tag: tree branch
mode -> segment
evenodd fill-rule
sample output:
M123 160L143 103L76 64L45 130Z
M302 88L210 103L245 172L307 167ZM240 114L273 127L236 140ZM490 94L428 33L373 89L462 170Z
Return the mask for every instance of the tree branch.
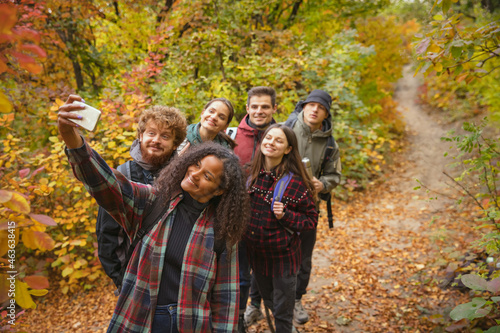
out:
M473 194L472 194L461 184L454 179L454 178L444 171L443 170L443 174L453 181L456 184L470 197L474 200L477 205L486 213L486 210ZM494 219L493 219L490 217L489 216L490 221L494 224L496 225ZM497 225L497 229L500 229L498 226Z
M500 66L497 66L495 67L488 72L483 75L479 76L481 75L476 76L479 78L482 78L488 75L495 70L499 68L500 68Z

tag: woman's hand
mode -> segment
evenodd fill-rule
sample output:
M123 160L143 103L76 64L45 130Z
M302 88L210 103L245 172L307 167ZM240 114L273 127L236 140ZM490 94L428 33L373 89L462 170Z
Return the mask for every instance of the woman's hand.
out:
M278 220L282 218L284 215L284 205L283 203L276 200L275 199L272 209L275 215Z
M80 96L76 95L70 95L67 100L66 103L59 108L57 124L58 124L58 130L66 144L69 149L82 147L83 143L82 139L80 135L76 130L80 126L68 119L80 119L82 117L70 111L81 110L85 108L75 104L71 104L75 101L85 102Z

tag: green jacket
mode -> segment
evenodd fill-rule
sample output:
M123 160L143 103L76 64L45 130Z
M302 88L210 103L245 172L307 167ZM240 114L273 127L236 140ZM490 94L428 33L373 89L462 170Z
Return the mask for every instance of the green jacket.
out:
M201 123L196 123L188 125L186 139L181 143L177 149L177 152L183 151L182 150L189 142L191 146L195 146L203 142L200 136L199 129ZM217 143L228 149L232 149L230 143L220 133L214 138L213 142Z
M314 177L320 180L324 186L322 193L328 193L340 183L341 173L341 164L338 144L335 141L335 148L332 153L332 157L325 166L323 174L320 178L319 176L321 166L323 162L328 139L328 137L332 135L331 116L330 116L324 121L322 129L314 131L312 134L309 126L303 121L303 110L297 115L297 120L293 126L293 130L297 136L299 153L302 158L306 157L309 158Z

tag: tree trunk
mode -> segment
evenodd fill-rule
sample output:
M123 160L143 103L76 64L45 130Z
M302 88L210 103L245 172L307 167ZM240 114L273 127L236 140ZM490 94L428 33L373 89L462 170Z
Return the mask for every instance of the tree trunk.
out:
M290 15L288 19L288 21L285 25L285 29L289 28L292 25L295 18L298 12L299 8L303 1L304 0L297 0L294 4L292 9L292 13Z
M223 53L220 46L218 46L217 49L217 53L219 57L220 70L221 70L224 82L226 79L226 77L225 70L223 62Z
M84 83L83 79L82 70L80 65L78 61L72 60L72 63L75 77L77 85L77 90L80 91L83 87ZM70 53L70 58L73 59L77 58L75 57L73 57Z
M165 0L165 4L160 11L160 12L157 17L157 25L159 25L162 21L166 15L171 9L173 5L174 1L175 0Z
M120 13L118 5L118 1L113 1L113 5L115 10L115 13L118 18L120 18Z

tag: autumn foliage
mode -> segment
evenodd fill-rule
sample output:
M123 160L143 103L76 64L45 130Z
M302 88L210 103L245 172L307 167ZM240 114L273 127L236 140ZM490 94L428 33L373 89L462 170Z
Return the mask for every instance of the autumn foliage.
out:
M15 300L21 308L35 308L32 296L40 296L52 287L67 293L93 288L97 279L106 277L97 258L95 230L97 205L71 173L55 124L58 108L69 93L79 93L91 105L101 110L103 115L95 133L84 133L91 144L113 168L129 159L128 151L136 135L135 124L139 113L152 104L174 105L183 111L191 122L197 121L203 105L211 98L224 96L234 103L236 109L235 126L245 113L246 92L251 86L266 85L274 87L278 93L279 110L275 120L284 121L298 101L314 88L327 89L334 97L334 135L341 148L345 180L336 195L346 198L379 174L385 165L384 156L396 148L402 127L392 96L393 84L398 78L407 59L399 56L407 51L407 42L419 26L414 22L403 24L394 17L375 16L388 2L371 0L369 5L357 9L332 0L312 1L168 1L162 4L152 1L117 1L113 7L110 2L81 0L76 7L71 2L52 0L36 1L23 0L0 5L0 111L0 253L5 273L8 259L4 240L9 238L8 221L15 221L17 284L24 297ZM8 298L1 291L0 304Z

